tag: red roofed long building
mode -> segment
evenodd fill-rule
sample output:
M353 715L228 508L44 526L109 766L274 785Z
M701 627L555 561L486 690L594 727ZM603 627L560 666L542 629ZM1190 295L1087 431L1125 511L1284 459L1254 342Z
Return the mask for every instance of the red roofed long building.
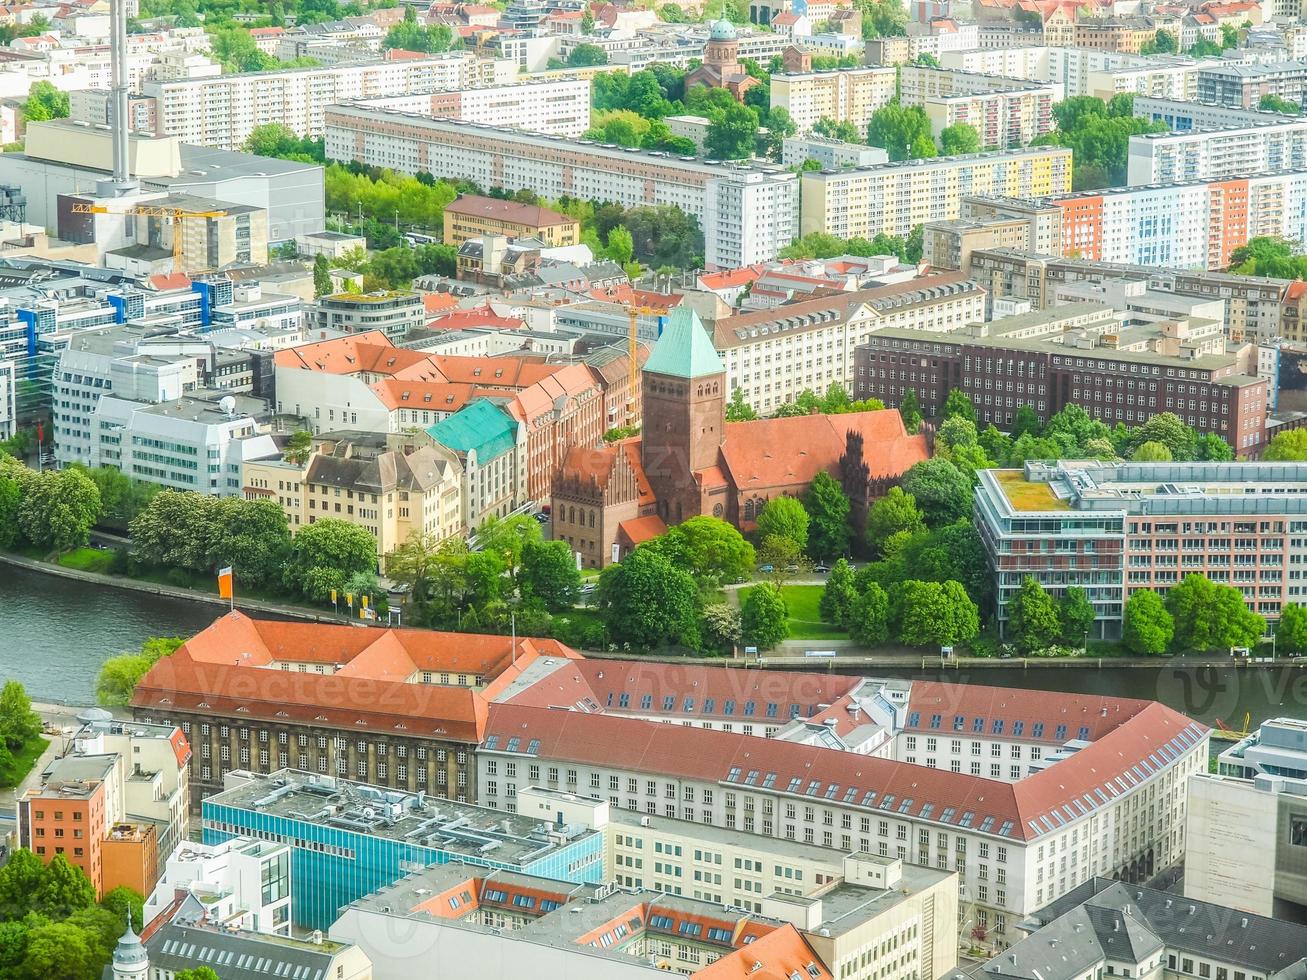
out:
M425 630L365 629L350 626L255 620L236 610L221 617L151 669L136 688L132 704L137 720L166 720L179 726L190 740L193 753L190 782L193 804L222 787L224 773L241 768L265 773L288 767L465 801L473 798L475 771L470 754L483 735L488 700L540 657L566 660L579 655L554 640L442 633Z
M864 852L960 873L962 914L995 938L1014 938L1016 922L1096 875L1143 882L1183 856L1185 782L1190 774L1207 770L1208 729L1162 704L1140 700L916 681L895 681L676 665L578 661L559 664L545 676L490 705L478 761L479 803L513 811L518 790L531 783L601 798L626 810L843 850Z
M554 537L566 540L588 567L605 567L660 530L698 515L712 515L749 531L769 498L802 495L820 471L839 479L859 515L916 463L929 458L924 437L908 435L897 410L805 416L726 423L726 370L696 314L684 306L675 308L641 373L642 431L638 438L595 448L577 442L562 458L553 482Z

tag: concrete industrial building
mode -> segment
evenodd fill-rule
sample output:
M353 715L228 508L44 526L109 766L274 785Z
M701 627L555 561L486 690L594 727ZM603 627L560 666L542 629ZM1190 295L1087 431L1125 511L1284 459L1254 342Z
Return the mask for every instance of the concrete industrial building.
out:
M267 213L267 240L281 242L306 234L321 232L325 225L323 167L317 164L281 160L191 144L177 138L134 133L129 136L131 171L145 193L176 193L204 199L212 210L216 201L261 209ZM60 196L93 194L97 182L111 170L111 131L106 127L59 120L29 123L23 151L0 155L0 182L17 184L26 190L28 221L54 230L60 224Z
M801 176L801 233L824 232L841 238L864 237L871 240L878 234L907 236L918 223L959 218L962 197L972 195L1026 198L1065 195L1071 187L1071 150L1058 147L1035 148L902 162L847 170L805 172Z
M1145 589L1163 594L1192 572L1239 590L1249 609L1274 622L1285 604L1300 602L1302 588L1296 576L1307 557L1296 534L1307 528L1307 522L1296 519L1307 512L1307 468L1295 463L1107 463L1092 461L1065 461L1058 463L1027 463L1024 470L983 470L975 499L976 522L995 577L1000 628L1006 623L1008 602L1030 575L1056 596L1072 585L1084 588L1096 610L1094 637L1119 638L1124 605L1132 593Z
M421 171L513 190L527 189L552 200L564 195L616 202L624 207L671 204L696 217L705 235L705 262L709 268L735 268L773 258L798 235L798 181L793 173L778 166L751 166L678 157L662 153L613 146L404 114L380 114L360 105L334 105L326 111L327 156L414 174Z

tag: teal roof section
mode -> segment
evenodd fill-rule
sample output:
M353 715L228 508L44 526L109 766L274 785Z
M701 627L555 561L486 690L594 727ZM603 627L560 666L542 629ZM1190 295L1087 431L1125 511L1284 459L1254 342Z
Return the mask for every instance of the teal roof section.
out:
M474 401L453 415L429 427L426 432L443 446L461 454L475 452L478 466L483 466L512 449L516 442L516 422L492 400L482 398Z
M725 368L708 334L696 313L682 304L672 310L665 327L643 369L646 372L690 379L725 373Z

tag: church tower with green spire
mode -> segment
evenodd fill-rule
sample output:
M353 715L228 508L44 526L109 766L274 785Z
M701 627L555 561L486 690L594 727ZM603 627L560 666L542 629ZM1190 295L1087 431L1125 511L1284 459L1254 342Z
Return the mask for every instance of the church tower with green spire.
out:
M642 371L642 464L657 501L658 513L669 526L706 512L701 483L695 473L717 466L724 436L725 418L725 368L710 337L697 315L685 305L675 308Z

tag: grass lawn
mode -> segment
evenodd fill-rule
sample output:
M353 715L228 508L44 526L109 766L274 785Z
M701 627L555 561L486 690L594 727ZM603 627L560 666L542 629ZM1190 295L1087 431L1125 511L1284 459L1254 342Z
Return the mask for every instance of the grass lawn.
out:
M49 744L50 740L44 737L38 736L26 745L14 752L8 765L0 763L0 787L8 788L17 786L26 776Z
M847 639L848 634L837 626L821 621L819 605L823 589L821 585L783 585L782 592L789 614L788 622L791 639ZM741 605L746 600L750 589L742 589L740 593Z
M109 573L114 561L114 556L112 552L89 547L81 547L59 557L58 564L67 568L103 574Z

